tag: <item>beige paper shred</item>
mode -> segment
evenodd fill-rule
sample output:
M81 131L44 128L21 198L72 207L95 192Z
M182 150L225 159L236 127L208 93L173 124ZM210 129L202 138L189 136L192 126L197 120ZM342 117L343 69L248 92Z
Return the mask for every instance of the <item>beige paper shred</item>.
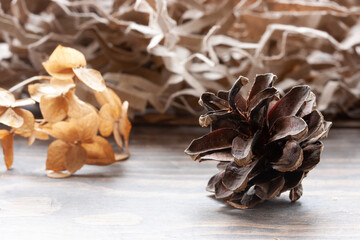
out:
M360 118L360 1L344 0L262 0L226 0L222 1L210 0L75 0L28 0L6 1L2 0L0 12L0 87L9 87L26 78L44 73L41 64L58 44L75 48L84 53L90 66L100 70L108 84L125 100L129 101L131 112L143 113L153 108L157 113L188 114L199 114L198 97L206 90L215 91L229 88L239 75L247 76L252 80L256 73L272 72L280 78L275 85L285 91L297 84L309 84L318 97L317 102L328 119L341 114L351 118Z

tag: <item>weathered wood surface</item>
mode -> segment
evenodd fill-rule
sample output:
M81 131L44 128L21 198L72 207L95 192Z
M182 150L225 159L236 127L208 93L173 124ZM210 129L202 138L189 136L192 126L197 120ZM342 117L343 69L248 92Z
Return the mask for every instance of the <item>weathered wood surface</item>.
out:
M326 141L322 161L309 175L304 181L304 195L297 203L290 203L286 194L274 200L258 205L257 209L245 210L236 210L210 197L205 188L208 178L217 171L214 163L196 163L182 153L191 139L201 135L206 129L191 127L136 127L132 134L131 143L132 158L127 161L104 167L86 166L70 179L50 179L46 177L44 169L46 156L47 143L38 141L30 148L26 146L26 141L20 138L16 140L15 162L12 170L8 171L1 164L0 187L0 240L15 239L276 239L360 239L360 129L333 129Z

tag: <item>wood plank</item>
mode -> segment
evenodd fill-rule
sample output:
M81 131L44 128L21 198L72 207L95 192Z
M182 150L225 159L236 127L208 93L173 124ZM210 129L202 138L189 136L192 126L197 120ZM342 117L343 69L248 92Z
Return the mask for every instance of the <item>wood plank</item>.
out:
M208 130L195 127L155 127L139 126L134 128L131 138L131 159L106 167L86 166L69 179L50 179L46 177L44 168L48 143L38 141L31 147L27 147L25 139L17 138L16 143L14 168L8 172L1 163L0 183L0 229L1 239L164 239L338 239L360 239L360 129L333 129L326 141L322 161L309 175L304 181L304 194L298 202L290 203L286 194L274 200L261 204L257 208L248 210L236 210L213 198L205 190L206 184L211 175L217 171L214 163L208 162L200 163L194 162L182 152L190 141Z

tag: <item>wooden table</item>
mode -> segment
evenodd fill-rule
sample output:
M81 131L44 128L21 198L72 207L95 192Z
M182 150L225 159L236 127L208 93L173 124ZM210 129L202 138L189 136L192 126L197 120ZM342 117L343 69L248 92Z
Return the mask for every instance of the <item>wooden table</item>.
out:
M213 198L204 190L209 177L217 171L214 163L208 162L200 163L194 162L182 152L191 139L204 133L206 129L191 127L154 127L140 126L134 128L131 139L131 159L107 167L86 166L70 179L51 179L46 177L44 169L48 143L37 141L31 148L27 147L25 139L16 138L15 162L12 170L8 171L1 164L0 187L0 239L140 239L360 239L360 129L332 129L329 138L325 143L322 161L303 182L304 195L297 203L290 203L286 194L274 200L258 205L257 209L243 210L236 210Z

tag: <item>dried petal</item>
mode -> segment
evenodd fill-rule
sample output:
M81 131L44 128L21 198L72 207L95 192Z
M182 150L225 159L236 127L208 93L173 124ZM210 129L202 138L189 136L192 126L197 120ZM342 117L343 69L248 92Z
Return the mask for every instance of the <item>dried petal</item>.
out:
M11 108L7 108L0 116L0 123L14 128L18 128L22 126L24 122L24 119L20 116Z
M98 117L96 113L93 113L79 119L72 118L66 122L62 121L54 124L46 130L48 133L55 138L60 139L66 142L71 143L79 142L80 141L84 142L91 141L95 137L98 130Z
M33 99L38 102L40 102L41 97L44 95L59 96L64 95L68 92L73 88L75 87L75 85L72 80L73 79L61 79L63 80L56 79L52 79L50 83L51 84L46 83L42 83L32 84L28 86L28 90L31 97Z
M52 78L50 80L50 85L59 91L57 92L63 94L67 93L70 89L74 88L75 86L73 79L73 78L62 79Z
M35 124L35 120L33 115L30 111L23 109L15 109L13 110L17 113L16 114L22 117L24 121L20 128L15 129L15 133L24 136L28 137L34 130Z
M109 142L105 139L99 136L96 136L93 143L83 143L82 146L86 151L87 155L87 159L86 159L85 163L89 165L107 165L111 164L115 162L115 158L113 150Z
M85 142L88 141L92 140L96 135L98 131L98 127L99 123L98 116L96 113L92 113L83 118L79 119L73 119L74 121L74 125L78 125L78 130L81 141Z
M63 171L66 170L65 163L66 154L70 148L70 145L61 140L54 140L49 146L47 154L46 169L47 170L59 171Z
M106 90L100 92L98 91L94 91L96 99L100 105L101 106L102 106L108 103L111 105L116 106L120 108L122 105L122 103L120 99L116 93L111 89L110 88L106 88Z
M48 61L44 62L43 65L46 70L50 75L59 79L68 79L74 76L72 69L80 66L85 67L86 65L86 61L84 55L80 52L72 48L64 47L59 45L49 57Z
M51 178L58 179L66 178L71 176L71 173L65 172L64 172L51 171L47 173L47 176Z
M120 131L118 122L115 122L113 132L114 137L115 141L121 150L123 150L123 142L122 137Z
M43 116L46 121L53 122L57 122L62 120L67 116L68 108L68 104L66 99L62 96L43 95L40 100L40 109Z
M71 146L65 155L65 166L68 171L72 174L76 172L78 170L85 164L87 157L87 153L86 151L81 145L77 144L72 146Z
M73 70L78 79L82 81L85 85L94 90L99 91L104 91L106 88L105 82L99 71L93 69L83 68L73 68Z
M5 107L0 106L0 116L9 108Z
M109 103L116 106L117 106L120 110L122 106L122 102L119 97L112 89L108 89L109 93L110 91L111 99L112 99Z
M0 107L5 107L7 108L12 106L15 102L15 98L13 94L6 90L2 88L0 88Z
M11 133L9 131L4 129L0 129L0 140L4 137L8 135L9 134Z
M108 103L105 103L101 108L99 114L99 130L101 135L105 137L106 137L110 136L113 132L114 126L116 120L120 117L118 116L114 116L114 107ZM118 132L118 128L117 126L117 130Z
M28 138L28 146L30 146L34 143L36 139L36 135L35 132L32 132L30 136Z
M75 118L77 119L82 118L87 115L96 113L96 109L91 105L81 100L76 96L74 92L71 91L66 94L66 98L68 105L68 113L67 113L70 118Z
M279 160L275 162L271 162L273 169L274 169L281 172L292 171L296 169L302 164L303 158L303 152L300 146L297 141L291 140L286 143L283 149L283 151L282 155Z
M36 83L34 84L30 84L28 87L28 91L32 99L33 99L37 102L40 102L41 97L44 95L51 95L58 96L57 91L57 89L53 88L50 84L44 83Z
M113 132L114 128L114 124L117 125L117 124L112 121L105 120L103 117L102 119L100 114L99 123L99 130L101 135L105 137L106 137L110 136ZM118 129L117 130L118 132Z
M47 134L46 130L42 129L39 124L35 123L34 129L35 133L36 140L37 139L43 140L47 140L49 139L49 135Z
M128 145L131 128L132 127L130 122L128 119L128 113L127 115L128 107L129 105L127 101L125 101L122 106L121 113L121 117L119 121L119 129L121 134L124 138L125 146L128 151Z
M9 132L5 130L1 130L0 135L2 150L3 148L4 161L7 168L8 169L12 166L13 162L13 151L14 153L13 144L13 135Z
M100 110L99 113L100 118L104 118L102 119L113 122L117 120L120 116L121 115L116 116L115 114L114 116L114 107L108 103L107 103L103 105Z
M130 154L128 153L115 153L115 160L118 161L123 161L129 158L130 156Z

